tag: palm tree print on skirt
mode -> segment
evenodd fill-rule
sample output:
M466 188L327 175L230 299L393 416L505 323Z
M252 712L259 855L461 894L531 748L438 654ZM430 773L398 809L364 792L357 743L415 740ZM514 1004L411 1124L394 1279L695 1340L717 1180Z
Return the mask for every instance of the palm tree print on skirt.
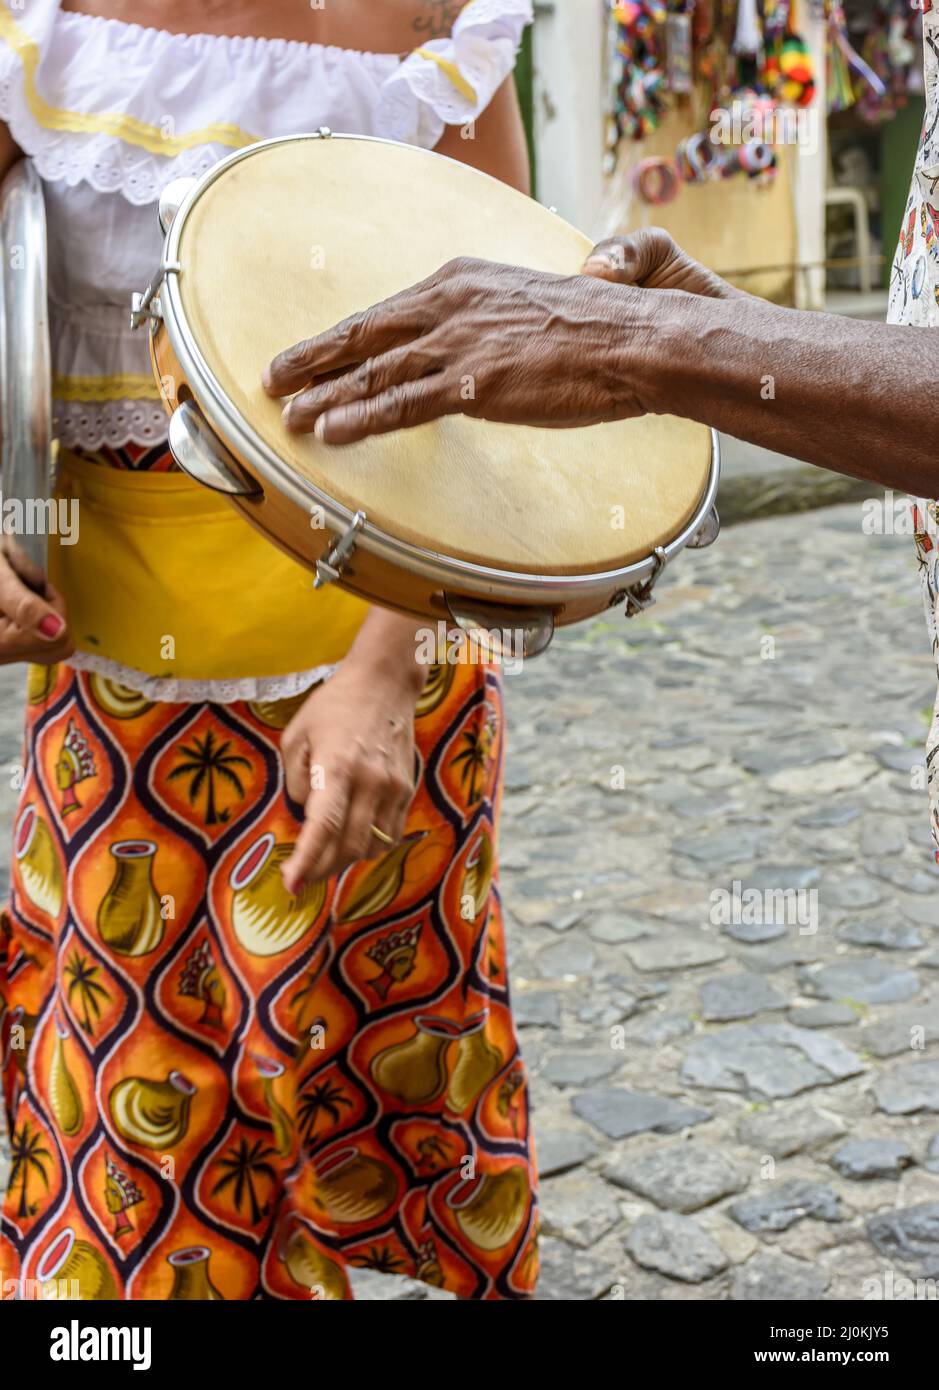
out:
M286 798L278 749L288 711L275 704L160 704L65 664L29 675L26 773L16 817L11 902L0 920L0 1043L13 1164L0 1237L0 1277L95 1299L332 1299L349 1297L349 1266L407 1274L471 1298L529 1297L537 1275L536 1218L526 1083L511 1015L497 869L497 821L504 732L499 676L483 666L432 667L416 714L420 783L402 844L330 881L287 894L279 870L298 833L300 809Z

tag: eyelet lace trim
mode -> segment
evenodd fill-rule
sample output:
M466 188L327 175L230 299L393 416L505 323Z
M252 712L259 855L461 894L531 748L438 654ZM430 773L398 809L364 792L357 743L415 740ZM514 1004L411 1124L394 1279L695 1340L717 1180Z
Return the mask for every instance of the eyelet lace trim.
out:
M105 446L116 448L131 444L152 449L167 439L168 417L161 401L123 399L100 403L56 399L53 404L54 432L62 447L95 450Z
M77 669L95 673L114 681L154 702L196 704L204 703L229 704L240 702L273 702L296 697L332 675L337 668L335 664L321 666L305 671L278 676L224 680L194 680L153 678L140 671L95 654L79 651L68 658L68 663Z
M220 146L203 146L185 151L170 159L141 151L108 134L86 135L47 129L37 124L29 109L19 73L15 72L0 83L0 115L9 127L14 139L32 158L41 177L48 182L64 182L69 188L85 182L100 193L120 193L134 206L143 206L156 202L168 181L183 177L199 177L214 165L226 151Z

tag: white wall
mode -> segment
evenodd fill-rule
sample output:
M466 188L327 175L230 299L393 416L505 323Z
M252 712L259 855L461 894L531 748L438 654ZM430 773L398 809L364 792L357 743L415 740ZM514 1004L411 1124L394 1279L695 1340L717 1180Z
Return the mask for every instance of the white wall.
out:
M535 96L535 131L538 172L537 196L543 204L556 207L561 215L590 234L595 228L603 195L604 108L603 61L606 27L600 0L535 0L536 20L534 32Z
M807 309L824 309L826 272L820 262L825 261L825 197L828 165L826 69L826 26L823 18L812 6L800 6L800 29L814 56L816 88L811 111L814 138L810 147L798 146L794 172L794 191L797 237L797 259L801 265L812 268L798 273L796 279L796 307Z

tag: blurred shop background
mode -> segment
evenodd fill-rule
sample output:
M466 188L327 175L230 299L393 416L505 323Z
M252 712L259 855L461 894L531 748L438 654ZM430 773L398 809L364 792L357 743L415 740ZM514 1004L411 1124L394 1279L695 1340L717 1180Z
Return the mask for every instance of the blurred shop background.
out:
M518 79L531 147L537 198L598 239L651 225L665 226L691 254L739 286L783 304L873 319L885 317L890 268L899 237L924 110L921 13L907 0L614 0L535 0L536 20L519 64ZM722 500L725 521L802 509L863 494L863 486L725 437Z

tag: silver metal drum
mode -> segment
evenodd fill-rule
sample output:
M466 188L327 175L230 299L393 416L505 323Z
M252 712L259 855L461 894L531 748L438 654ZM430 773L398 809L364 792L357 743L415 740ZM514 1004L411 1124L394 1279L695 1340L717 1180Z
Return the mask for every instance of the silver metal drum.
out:
M41 590L47 570L48 522L45 504L52 490L51 366L47 316L47 248L45 210L41 180L30 160L22 159L13 166L0 187L0 245L2 249L2 274L0 278L0 379L3 522L0 547L11 564L31 587Z

